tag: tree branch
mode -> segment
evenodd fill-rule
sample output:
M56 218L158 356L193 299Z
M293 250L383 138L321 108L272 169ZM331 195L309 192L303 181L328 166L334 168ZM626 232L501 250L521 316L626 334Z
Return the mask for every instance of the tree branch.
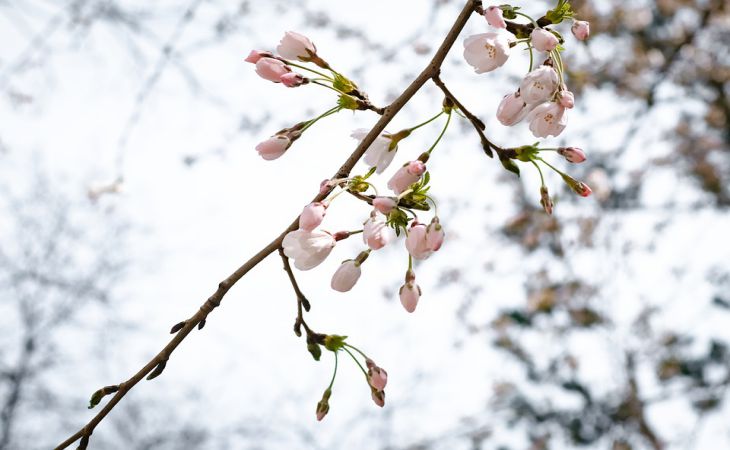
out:
M221 302L226 293L245 275L268 256L279 248L286 234L298 228L298 216L282 233L247 261L228 277L219 283L217 290L211 295L195 314L174 328L179 328L174 336L165 347L132 377L118 385L118 390L104 407L82 428L57 446L56 450L65 449L75 442L80 440L79 449L83 450L87 448L90 437L96 427L134 386L138 384L147 374L160 375L166 362L174 351L198 324L204 324L207 317ZM389 106L385 107L382 116L334 175L333 179L346 178L368 148L397 114L422 87L430 79L437 75L446 56L480 0L467 0L459 15L431 60L426 67L413 81ZM332 189L317 195L312 201L322 201Z

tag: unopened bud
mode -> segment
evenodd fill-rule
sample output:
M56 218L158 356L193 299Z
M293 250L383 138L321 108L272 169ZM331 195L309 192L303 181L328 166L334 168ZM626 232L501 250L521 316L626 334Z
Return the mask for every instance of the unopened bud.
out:
M546 186L541 186L540 190L541 198L540 202L545 212L549 215L551 215L553 211L553 203L551 198L549 195L548 190Z

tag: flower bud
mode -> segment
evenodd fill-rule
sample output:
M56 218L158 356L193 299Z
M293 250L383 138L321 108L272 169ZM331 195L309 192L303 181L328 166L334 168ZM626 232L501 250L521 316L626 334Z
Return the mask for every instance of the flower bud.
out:
M300 74L294 72L286 73L280 77L280 82L286 86L291 88L301 86L299 85L305 84L309 82L309 80Z
M373 212L369 218L364 224L363 231L363 241L371 250L378 250L384 247L392 238L392 230L387 226L386 222L373 211Z
M571 91L564 90L559 93L559 101L560 105L566 108L570 109L574 107L574 95Z
M542 28L535 28L532 32L530 37L533 46L536 50L544 52L548 52L554 50L557 46L559 42L557 37L552 33Z
M495 28L499 28L506 29L506 23L503 17L503 12L501 8L497 6L490 6L484 11L484 15L488 23Z
M326 213L326 207L324 203L320 202L314 202L305 206L299 218L299 228L308 231L312 231L321 224Z
M433 252L427 241L427 226L414 220L409 230L406 238L405 245L410 255L414 258L420 260L427 259Z
M281 77L287 73L291 72L291 69L284 63L276 59L268 57L261 57L256 63L256 73L261 77L267 80L277 83L281 82Z
M583 41L589 38L590 32L590 26L589 22L585 21L574 21L572 25L571 30L574 36L579 40Z
M442 245L445 237L445 233L439 221L438 217L434 217L431 222L428 226L426 230L426 243L428 248L432 251L438 251Z
M397 206L397 202L394 198L390 197L379 196L374 198L372 204L374 208L382 214L387 215Z
M586 161L586 156L582 149L575 147L561 147L557 149L557 153L564 157L568 162L575 163L580 163Z
M415 273L410 269L406 274L406 283L399 289L399 294L402 305L407 312L411 313L415 311L418 302L421 295L421 289L415 282Z
M280 135L276 135L258 144L255 148L263 159L268 160L273 160L282 156L291 145L292 141L286 136Z
M541 198L540 202L545 212L549 215L551 215L553 211L553 203L551 198L549 195L548 190L546 186L541 186L540 190Z
M371 360L367 358L366 363L368 369L368 382L372 388L379 391L383 391L387 383L387 372L383 369L379 367Z
M316 416L318 421L320 421L325 417L329 410L329 405L328 401L331 395L331 389L328 388L323 394L322 399L318 403L316 409Z
M371 388L371 396L375 404L380 407L384 407L385 399L385 392L381 390L378 390L372 387Z
M530 110L522 99L519 91L515 92L515 93L505 96L500 103L496 115L501 124L508 126L514 125L522 120Z
M274 56L271 52L266 51L262 51L252 50L248 56L243 60L250 63L256 64L260 59L265 57L270 58Z
M566 184L575 192L580 195L584 197L588 197L592 192L591 188L586 184L582 182L576 180L565 174L561 175Z
M277 47L277 52L284 58L290 60L298 60L306 62L311 60L314 55L316 55L316 47L307 37L298 33L289 31L284 36Z
M410 185L418 181L426 170L426 164L419 160L413 160L401 167L393 176L389 181L387 186L397 194L400 194L406 190L407 190Z
M567 115L564 107L556 103L549 103L545 102L535 107L530 113L527 118L530 123L529 127L534 136L542 138L550 136L558 136L565 128L567 124Z
M331 284L332 289L339 292L346 292L352 289L361 275L360 263L354 260L347 260L341 264L332 277Z

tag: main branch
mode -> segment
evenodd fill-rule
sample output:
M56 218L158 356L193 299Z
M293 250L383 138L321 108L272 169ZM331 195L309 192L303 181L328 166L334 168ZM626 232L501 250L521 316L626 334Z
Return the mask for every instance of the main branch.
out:
M217 289L190 318L176 325L172 330L175 335L164 348L143 367L129 379L109 389L105 388L94 395L92 401L98 403L104 395L113 393L112 397L96 415L82 428L57 446L56 450L65 449L78 440L80 450L86 449L91 435L99 424L134 386L144 378L152 379L163 372L166 362L174 351L196 326L202 328L208 315L219 305L228 291L245 275L268 256L281 247L284 236L298 227L297 217L284 231L219 284ZM468 0L435 54L424 70L417 77L389 106L385 107L381 117L353 152L332 177L335 179L346 178L368 148L399 112L430 78L437 76L445 58L473 11L480 4L480 0ZM330 192L321 192L312 201L322 201Z

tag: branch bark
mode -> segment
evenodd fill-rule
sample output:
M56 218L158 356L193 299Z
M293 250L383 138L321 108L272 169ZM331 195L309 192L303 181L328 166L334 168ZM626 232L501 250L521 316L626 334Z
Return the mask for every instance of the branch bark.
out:
M56 450L65 449L75 442L80 440L79 449L86 450L91 435L99 424L134 386L138 384L146 375L158 376L173 352L192 331L197 326L201 328L207 317L222 301L227 292L247 273L272 253L281 247L284 236L298 227L298 216L283 232L242 265L228 277L219 283L217 290L207 299L195 314L175 327L176 334L165 347L132 377L118 385L118 390L104 407L83 427L57 446ZM422 87L430 79L438 75L444 60L475 8L480 4L482 0L467 0L459 15L431 60L426 67L396 99L385 108L381 117L353 152L332 177L334 179L346 178L368 148L397 114ZM330 192L321 192L312 201L322 201Z

